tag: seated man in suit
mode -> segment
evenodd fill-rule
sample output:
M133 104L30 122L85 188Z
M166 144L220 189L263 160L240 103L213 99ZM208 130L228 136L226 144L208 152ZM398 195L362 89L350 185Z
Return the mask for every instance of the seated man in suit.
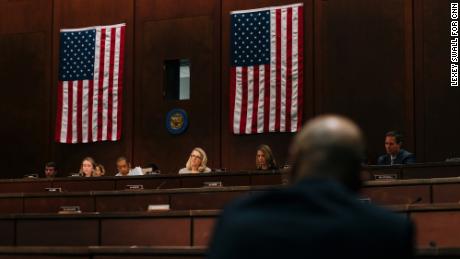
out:
M377 161L377 165L385 165L406 164L411 164L416 163L415 155L401 148L402 142L402 134L395 131L391 131L386 134L385 140L385 144L386 154L379 157Z
M291 147L292 177L295 183L289 187L246 196L239 199L226 206L215 228L209 251L209 258L216 259L236 258L241 259L278 258L413 258L413 225L405 216L394 214L371 204L363 203L356 194L361 184L360 177L360 168L364 145L360 129L348 119L336 116L321 116L309 122L295 138Z
M51 161L52 162L47 162L45 165L45 171L44 169L45 177L48 178L52 178L56 177L56 176L58 172L57 168L57 164L56 163Z

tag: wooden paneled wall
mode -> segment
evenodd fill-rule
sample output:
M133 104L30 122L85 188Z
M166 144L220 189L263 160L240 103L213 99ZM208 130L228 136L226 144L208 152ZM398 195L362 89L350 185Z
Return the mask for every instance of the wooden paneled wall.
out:
M401 0L391 0L387 1L375 0L366 1L354 0L335 0L333 1L319 1L316 7L318 17L317 24L318 33L315 47L318 72L315 75L315 87L316 113L338 113L351 117L361 126L367 138L368 150L368 158L372 161L384 151L384 136L387 131L394 129L398 129L406 133L405 144L409 149L413 151L413 118L412 39L412 26L411 1Z
M136 2L136 33L135 37L136 45L135 49L136 65L135 73L136 77L134 119L135 117L133 145L135 162L139 164L153 162L158 163L162 171L175 173L184 166L193 147L202 147L207 153L210 165L214 167L219 166L220 160L220 97L221 89L219 85L219 37L220 33L219 18L219 1L213 0L196 0L192 1L182 0L165 1L161 0L141 0ZM191 83L190 88L190 100L166 100L163 93L164 84L163 77L163 60L180 59L189 59L191 63L190 70ZM165 119L167 112L174 108L181 108L187 112L189 119L189 126L184 135L170 135L165 128Z
M51 59L52 45L52 1L46 0L20 1L0 0L0 95L2 100L0 106L0 116L1 120L0 133L2 137L1 160L3 167L1 177L13 177L20 172L27 172L35 168L39 168L43 162L50 155L51 121L51 100L54 96L50 88L52 83L51 69L52 65Z
M459 136L460 128L459 120L460 116L460 87L449 87L450 79L450 3L459 1L438 0L419 0L414 2L414 42L415 104L415 128L416 150L422 161L439 161L449 157L460 157L460 140Z
M405 133L405 148L416 152L419 162L443 160L448 157L460 156L458 134L460 127L459 89L449 87L450 0L252 0L41 0L0 0L0 84L2 101L0 105L1 126L0 133L4 139L1 153L2 177L20 177L26 173L41 172L45 161L54 160L60 164L62 175L77 171L82 157L91 156L106 166L110 175L115 173L115 159L123 154L139 166L155 161L165 173L174 173L184 165L192 148L196 146L203 147L208 152L209 164L212 168L246 169L254 167L255 148L264 142L272 147L280 164L285 164L288 156L288 148L294 134L286 133L237 136L230 133L229 118L229 78L230 60L229 51L230 11L304 2L304 121L316 115L326 113L339 113L350 117L362 127L368 143L368 160L372 163L383 150L384 132L397 128ZM122 140L89 144L59 144L54 142L56 107L59 36L59 29L116 23L127 22ZM166 100L163 96L163 63L165 59L187 58L191 60L191 99L184 101ZM181 108L187 111L190 123L187 132L178 136L170 135L165 128L165 115L171 108Z

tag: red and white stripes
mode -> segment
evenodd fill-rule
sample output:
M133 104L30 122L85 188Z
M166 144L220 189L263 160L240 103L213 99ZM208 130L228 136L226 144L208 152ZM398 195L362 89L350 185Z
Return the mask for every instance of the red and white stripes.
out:
M250 66L232 66L230 73L230 121L233 134L250 134L268 132L295 132L299 130L302 122L303 90L303 8L301 4L270 8L270 63L266 64Z
M96 27L94 74L93 80L63 81L59 81L58 88L58 99L57 116L55 137L57 142L64 143L83 143L101 141L114 141L119 140L121 136L122 86L124 61L125 29L125 24L121 24L110 26L100 26Z

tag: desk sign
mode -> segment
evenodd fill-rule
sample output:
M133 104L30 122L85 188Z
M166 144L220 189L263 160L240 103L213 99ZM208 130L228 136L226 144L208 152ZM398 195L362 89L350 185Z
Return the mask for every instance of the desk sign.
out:
M142 190L144 189L143 185L127 185L126 184L125 189L130 190Z
M60 187L48 187L50 188L46 188L44 189L48 192L62 192L62 188Z
M150 167L148 168L142 168L142 173L145 175L155 175L160 174L160 170L158 168L154 170L154 169Z
M393 180L398 179L398 175L396 174L376 174L375 176L374 174L374 179L377 180Z
M34 173L32 174L28 174L24 175L24 178L38 178L39 176L39 175Z
M79 206L61 206L59 212L57 213L62 214L76 214L81 213L81 210Z
M168 204L155 204L153 205L148 205L148 209L146 210L151 211L165 211L170 210L170 205Z
M371 199L369 198L359 198L358 200L363 203L371 203Z
M220 181L215 181L211 182L203 182L203 187L223 187L223 183Z

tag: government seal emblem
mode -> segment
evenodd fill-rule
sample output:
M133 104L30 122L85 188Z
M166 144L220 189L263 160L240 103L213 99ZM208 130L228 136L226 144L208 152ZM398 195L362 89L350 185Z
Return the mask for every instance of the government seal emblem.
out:
M168 112L167 116L166 117L166 127L169 133L175 135L183 133L186 129L188 125L188 120L187 113L182 109L175 108Z

